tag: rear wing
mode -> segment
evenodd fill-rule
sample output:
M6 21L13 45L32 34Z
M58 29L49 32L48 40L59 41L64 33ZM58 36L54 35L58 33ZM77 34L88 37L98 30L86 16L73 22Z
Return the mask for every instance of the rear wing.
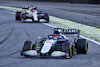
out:
M29 6L23 6L20 8L25 9L29 9Z
M59 33L66 34L77 34L78 38L80 34L80 30L78 29L68 29L58 28L54 28L54 32L57 31L61 30L61 32Z

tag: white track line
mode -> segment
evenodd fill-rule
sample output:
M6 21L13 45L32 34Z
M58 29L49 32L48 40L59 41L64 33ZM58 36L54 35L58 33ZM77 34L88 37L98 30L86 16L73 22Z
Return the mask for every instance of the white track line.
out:
M96 44L100 45L100 42L94 40L81 35L80 36L80 37L88 40Z
M15 14L15 13L7 10L6 12L13 14Z
M42 24L55 28L57 28L57 26L55 26L45 23Z
M80 36L80 37L88 40L96 44L100 45L100 42L98 42L92 39L85 37L81 35ZM55 28L57 28L57 26L55 26L45 23L42 24ZM15 14L14 12L7 11L8 13Z

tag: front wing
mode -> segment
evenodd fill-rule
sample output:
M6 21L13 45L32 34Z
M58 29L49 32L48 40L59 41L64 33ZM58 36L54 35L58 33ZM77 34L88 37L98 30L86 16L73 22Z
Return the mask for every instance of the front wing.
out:
M41 53L38 53L34 50L31 50L27 51L21 51L21 56L30 57L35 57L48 58L70 58L69 54L68 56L69 53L67 51L67 53L59 51L55 51L50 55L46 54L42 55L44 54L41 55Z

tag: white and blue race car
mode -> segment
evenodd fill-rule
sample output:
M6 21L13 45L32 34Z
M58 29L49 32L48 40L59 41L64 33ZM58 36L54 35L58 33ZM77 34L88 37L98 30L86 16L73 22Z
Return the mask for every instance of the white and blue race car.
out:
M56 57L71 58L75 53L80 54L86 54L88 50L88 41L85 39L83 39L79 38L79 35L80 31L76 29L67 29L55 28L54 30L54 34L48 35L47 38L40 38L35 41L35 43L32 43L32 41L26 41L24 44L23 48L21 52L21 56L24 55L22 56L31 57Z

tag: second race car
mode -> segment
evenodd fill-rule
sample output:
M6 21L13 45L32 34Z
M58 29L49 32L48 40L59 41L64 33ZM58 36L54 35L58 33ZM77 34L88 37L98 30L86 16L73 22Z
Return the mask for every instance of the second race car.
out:
M26 19L31 19L33 23L34 22L40 22L40 19L45 19L45 22L48 23L49 21L49 15L46 13L42 13L41 11L39 12L37 11L37 7L35 6L23 6L22 8L21 6L21 11L17 11L15 15L15 19L18 20L22 21L20 22L25 22Z

